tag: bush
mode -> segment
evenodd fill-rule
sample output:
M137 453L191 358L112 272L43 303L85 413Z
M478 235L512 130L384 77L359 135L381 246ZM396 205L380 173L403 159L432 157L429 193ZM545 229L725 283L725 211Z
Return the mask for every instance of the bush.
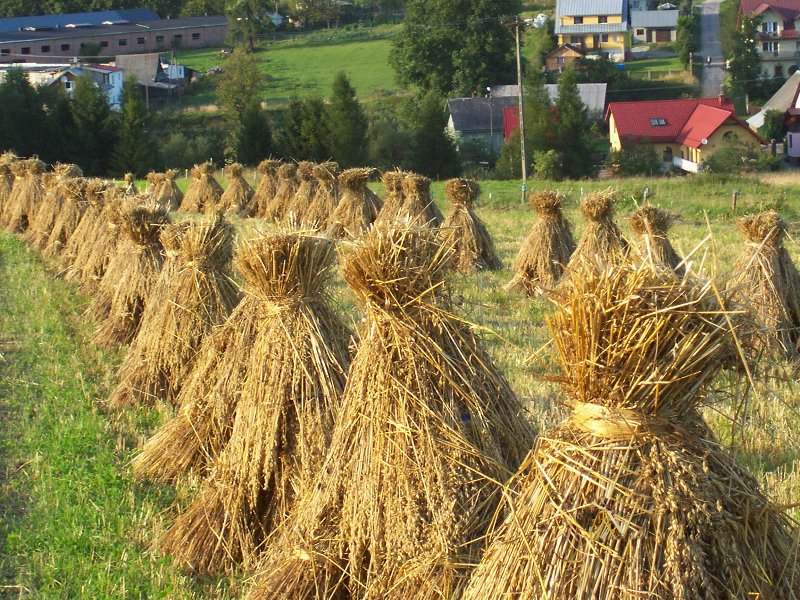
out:
M562 162L561 155L554 150L538 151L534 152L533 163L534 178L542 180L559 180L562 175Z
M618 151L612 151L609 156L608 162L609 166L609 170L612 174L624 176L651 176L660 173L662 164L657 152L653 146L649 145L641 145L622 149Z

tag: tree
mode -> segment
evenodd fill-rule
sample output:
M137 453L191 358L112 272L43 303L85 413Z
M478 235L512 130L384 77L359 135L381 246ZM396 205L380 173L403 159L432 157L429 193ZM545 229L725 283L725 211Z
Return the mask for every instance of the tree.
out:
M454 140L449 136L445 128L446 122L443 107L444 101L440 95L430 92L412 105L413 117L411 121L413 155L411 167L414 171L432 178L441 179L458 176L461 172L461 163Z
M229 36L237 42L243 42L245 49L249 52L253 50L258 35L275 28L265 7L265 3L261 0L231 0L226 7L226 12L229 22Z
M71 109L71 102L64 89L59 86L40 86L37 90L44 113L44 120L41 130L47 134L42 137L42 143L37 153L43 161L50 163L71 161L72 133L74 126Z
M780 140L784 138L785 132L784 125L785 117L785 113L777 109L769 109L765 114L764 123L758 130L759 135L766 140Z
M610 172L616 175L627 176L651 176L661 173L662 162L655 148L651 145L635 145L630 147L611 152L608 160Z
M133 173L136 177L141 178L158 164L158 152L151 133L149 129L150 121L136 77L130 73L123 84L122 99L122 110L117 143L115 147L112 164L115 173L121 175L127 172Z
M337 23L341 16L342 8L342 4L336 0L289 0L289 9L293 14L307 24L325 23L329 27Z
M699 44L700 28L700 16L690 12L679 16L676 27L676 49L683 66L689 66L689 61L691 54L697 52L700 48Z
M515 78L514 43L514 31L505 25L521 10L519 0L408 0L403 29L395 40L389 60L400 82L444 95L458 94L465 96L496 83L511 83Z
M6 73L6 77L0 85L0 150L11 150L22 156L29 156L38 153L43 144L43 132L41 128L45 117L40 98L35 89L22 69L12 68Z
M325 110L326 119L328 127L328 146L332 158L339 163L342 168L347 168L364 165L367 157L367 147L366 136L368 124L364 111L356 97L355 92L344 72L340 70L337 74L333 83L333 92L329 103Z
M227 131L226 144L226 154L237 160L237 150L241 144L240 138L245 134L243 123L245 114L260 110L260 95L261 77L258 70L258 60L256 56L240 47L235 49L227 62L222 75L218 81L216 93L218 103L222 111Z
M557 120L555 129L556 135L554 149L561 155L563 176L570 178L580 178L593 175L595 170L592 160L591 150L594 140L591 124L588 117L587 110L580 98L577 86L577 76L573 68L568 68L562 73L558 86L559 96L556 104Z
M83 170L86 175L108 175L110 164L110 154L109 149L114 147L116 139L115 130L115 120L110 110L106 93L96 85L89 73L78 78L75 85L74 98L72 104L72 115L74 123L74 141L73 146L74 160Z
M272 130L269 118L265 111L257 107L253 107L245 111L242 118L240 134L237 139L237 145L235 154L236 160L246 165L255 165L272 153Z
M410 169L411 161L413 135L408 124L393 110L383 109L370 113L368 134L369 164L373 165L382 170L389 170L395 168Z
M284 114L284 124L279 133L278 143L282 156L287 159L300 160L310 160L320 162L327 160L330 156L327 144L328 137L325 119L325 106L322 100L317 98L308 98L304 100L292 98Z
M735 91L741 90L742 92L751 94L759 88L763 77L762 72L762 63L758 48L758 29L760 22L760 18L754 19L743 15L740 28L733 41L733 49L728 62L728 70L730 74L730 86Z
M181 16L189 17L190 16L198 16L215 15L223 14L225 10L225 4L224 0L186 0L181 10Z

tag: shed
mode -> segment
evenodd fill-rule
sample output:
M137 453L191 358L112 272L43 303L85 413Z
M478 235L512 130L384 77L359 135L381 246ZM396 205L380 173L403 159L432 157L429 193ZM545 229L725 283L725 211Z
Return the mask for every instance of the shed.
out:
M631 12L631 18L632 38L635 43L665 43L677 41L677 23L679 14L679 10L643 10Z

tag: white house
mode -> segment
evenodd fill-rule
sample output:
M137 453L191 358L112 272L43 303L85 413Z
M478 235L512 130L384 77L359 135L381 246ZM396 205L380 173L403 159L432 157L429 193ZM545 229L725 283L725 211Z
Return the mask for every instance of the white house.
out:
M89 74L97 86L105 92L110 107L114 110L120 110L122 102L122 91L124 80L124 71L119 67L95 64L96 65L72 66L54 73L46 85L63 87L68 96L74 95L75 83L81 76Z

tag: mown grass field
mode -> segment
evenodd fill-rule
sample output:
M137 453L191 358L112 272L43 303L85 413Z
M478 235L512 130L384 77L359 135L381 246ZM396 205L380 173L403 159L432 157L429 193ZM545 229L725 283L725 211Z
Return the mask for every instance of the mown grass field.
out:
M0 597L77 598L224 598L240 596L247 583L240 580L198 581L173 570L168 559L150 554L148 546L170 522L177 509L191 498L197 483L188 479L176 488L135 483L128 466L137 446L170 414L164 407L108 415L103 406L124 348L109 353L88 342L93 326L81 317L88 299L60 279L16 238L0 232L0 462ZM483 182L479 215L487 224L506 268L498 272L453 277L451 283L457 311L483 329L485 342L517 393L528 401L531 419L543 428L561 419L558 390L541 376L553 371L545 318L551 308L545 299L532 300L501 288L511 278L510 265L535 216L519 199L519 182ZM771 179L739 178L726 181L705 177L646 180L642 179L571 182L529 182L529 189L558 188L569 195L566 212L579 236L583 228L577 205L581 192L612 186L621 192L616 219L625 235L633 238L626 219L647 185L653 202L679 215L670 237L680 254L695 250L692 261L717 274L722 282L745 243L735 228L738 215L777 207L791 224L795 236L800 235L800 182L779 175ZM784 505L795 504L800 495L800 420L797 383L776 380L760 383L744 407L723 380L706 415L719 435ZM353 322L359 321L359 309L342 281L336 282L336 306ZM800 240L792 238L786 244L796 263L800 263ZM437 201L447 214L441 182L432 187ZM236 222L241 232L265 225L249 220ZM736 213L730 207L732 189L741 190Z

